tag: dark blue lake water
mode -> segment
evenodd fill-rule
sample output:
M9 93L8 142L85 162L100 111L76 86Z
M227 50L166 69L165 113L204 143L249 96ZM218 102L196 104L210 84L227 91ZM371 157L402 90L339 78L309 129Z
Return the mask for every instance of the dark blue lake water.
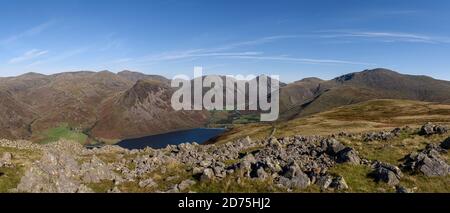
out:
M163 148L169 145L177 145L182 143L191 142L196 142L200 144L204 143L211 139L216 137L225 132L225 129L219 128L198 128L194 129L184 130L149 136L133 139L127 139L120 141L117 145L127 149L143 149L147 147L156 148Z

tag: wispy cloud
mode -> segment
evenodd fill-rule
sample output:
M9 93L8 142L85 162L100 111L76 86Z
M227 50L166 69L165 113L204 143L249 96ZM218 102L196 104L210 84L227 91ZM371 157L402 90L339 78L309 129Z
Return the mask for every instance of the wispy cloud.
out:
M42 32L47 29L51 26L56 23L54 20L52 20L40 24L30 28L24 31L0 40L0 44L2 45L6 45L14 42L20 39L27 37L29 37L40 34Z
M273 42L280 40L296 38L300 36L298 35L277 35L275 36L271 36L259 38L252 40L245 41L232 43L228 44L215 48L212 48L209 50L214 51L221 51L233 49L241 47L250 46L260 45Z
M332 59L319 59L301 58L291 57L284 55L275 56L267 55L263 52L257 51L229 51L236 49L242 49L242 47L246 47L255 46L283 39L288 39L300 37L300 35L281 35L277 36L265 37L252 40L232 43L229 44L211 48L203 48L178 51L166 52L161 54L149 55L137 58L126 58L126 60L122 59L115 60L116 63L129 63L143 65L147 65L165 61L172 61L193 60L199 58L210 58L233 59L263 60L297 63L314 64L328 64L367 65L375 65L371 63L351 61Z
M307 64L332 64L337 65L335 64L354 65L374 65L373 63L361 62L350 61L331 59L320 59L300 58L284 56L225 56L225 58L246 59L262 60L279 61L291 62Z
M10 65L11 64L20 63L25 61L29 61L30 60L35 59L48 53L48 51L47 50L43 50L33 49L26 52L22 55L17 57L15 57L9 60Z
M243 56L260 55L264 53L260 52L210 52L206 50L198 49L194 50L189 50L183 51L169 52L161 54L147 56L137 60L140 61L162 61L175 60L191 58L208 57L229 56Z
M182 60L198 58L205 57L226 57L251 56L262 55L264 52L250 51L235 51L231 52L230 50L238 49L240 48L260 45L284 39L288 39L298 37L295 35L277 35L275 36L271 36L259 38L252 40L243 41L231 43L215 47L194 49L187 50L166 52L161 54L149 55L135 59L135 61L140 62L153 62L175 60Z
M446 37L442 37L425 35L412 33L398 32L369 31L322 31L318 33L320 38L363 38L372 40L376 41L387 42L400 42L423 43L436 44L441 43L450 43L450 38Z
M89 47L83 47L75 49L74 49L63 52L57 55L52 56L44 59L42 60L35 61L35 62L28 65L27 67L33 67L39 65L53 63L59 62L69 58L86 52L87 50L88 52Z

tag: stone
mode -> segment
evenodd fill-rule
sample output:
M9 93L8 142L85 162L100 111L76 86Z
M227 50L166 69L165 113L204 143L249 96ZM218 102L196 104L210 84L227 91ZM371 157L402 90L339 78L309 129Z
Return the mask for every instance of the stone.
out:
M179 191L184 191L188 189L193 185L196 184L196 181L188 179L186 180L185 180L178 184L178 187Z
M396 187L395 185L396 193L413 193L413 190L407 188L399 185L397 185Z
M344 149L345 149L345 146L335 139L333 138L329 139L327 139L325 140L327 149L326 150L328 154L334 156L338 154L338 153Z
M439 145L444 149L448 149L446 150L450 149L450 137L446 139Z
M360 164L361 162L361 160L359 156L358 155L357 151L352 148L348 147L346 147L346 148L340 151L337 156L337 162L342 163L350 163L356 165Z
M0 159L0 167L12 167L13 163L12 165L12 154L9 152L4 152L1 158Z
M208 160L204 160L199 163L201 167L209 167L212 163L212 162Z
M207 168L205 169L204 169L202 174L200 178L200 181L210 181L214 179L215 175L214 176L214 172L211 168Z
M113 188L108 190L107 193L121 193L121 190L116 186L114 187Z
M403 176L401 170L396 166L389 164L380 162L376 162L374 165L374 170L371 175L375 178L376 181L382 181L392 186L397 185L400 181L401 177Z
M97 157L94 155L89 162L82 164L80 173L82 173L82 179L84 183L99 183L103 180L113 180L120 181L122 178L114 172L113 172L111 167L110 167L105 163Z
M293 162L286 166L286 168L284 170L283 176L289 179L291 179L299 175L303 174L303 173L297 163Z
M297 176L290 179L282 176L282 177L279 178L278 183L287 188L292 189L303 189L307 188L310 184L310 180L307 175L303 173L303 174Z
M442 148L430 144L423 150L418 153L412 153L405 157L405 162L403 163L403 167L408 170L421 173L428 177L445 176L449 175L450 167L440 154L440 152L443 152Z
M428 123L424 125L423 125L420 130L419 134L422 135L430 135L434 134L434 125L432 123Z
M339 176L340 177L335 177L331 183L329 187L334 189L337 190L345 190L349 188L344 178Z
M194 167L192 171L193 175L198 175L203 173L204 168L198 167Z
M316 184L317 185L323 190L328 189L332 182L333 182L333 178L331 176L327 175L323 176L321 176L317 177Z
M35 192L58 193L71 193L92 192L92 190L80 182L76 177L80 177L80 167L72 154L61 149L57 151L45 151L41 159L33 164L29 169L28 168L17 186L17 192L30 192L37 193Z
M256 174L257 178L260 179L265 179L269 177L270 176L266 173L268 172L265 172L264 168L260 167L261 168L257 169Z
M439 125L435 125L431 123L426 123L428 124L423 125L420 130L419 133L420 135L429 136L435 134L444 134L448 132L448 128L444 126Z
M149 179L141 180L138 184L140 188L153 188L158 186L158 184L151 178L147 178Z

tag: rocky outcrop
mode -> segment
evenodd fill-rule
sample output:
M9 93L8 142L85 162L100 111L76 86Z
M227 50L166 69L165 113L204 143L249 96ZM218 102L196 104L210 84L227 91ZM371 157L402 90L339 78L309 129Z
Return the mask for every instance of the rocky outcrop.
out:
M93 191L84 184L91 183L98 183L104 180L110 180L118 184L121 182L121 177L112 171L112 166L106 164L94 155L89 161L80 165L76 154L77 152L82 153L83 146L69 141L61 141L57 143L45 146L43 156L39 161L35 162L26 170L17 187L17 192L53 192L62 193L87 192L91 192Z
M42 159L32 165L25 173L17 187L17 191L22 192L39 192L62 193L89 192L93 191L74 177L78 176L79 166L75 159L70 155L62 153L46 151L43 156Z
M448 128L446 126L431 124L433 123L428 123L424 125L423 125L420 130L419 133L421 135L428 136L436 134L443 134L448 132Z
M419 152L412 153L405 157L405 161L403 165L405 169L424 174L424 175L429 177L440 176L444 176L448 175L450 171L450 167L439 153L446 152L438 146L433 144L429 144L425 149Z
M78 143L63 141L45 145L30 144L26 142L16 142L0 140L0 146L37 151L41 159L25 166L25 173L14 191L23 192L92 192L91 187L97 191L101 184L103 192L113 192L127 191L129 186L136 187L136 191L184 192L188 192L198 186L236 181L236 184L243 184L249 181L266 184L270 187L285 191L301 191L315 184L323 191L344 191L350 188L342 175L330 172L331 168L345 163L344 168L356 165L372 167L371 177L376 181L384 182L391 186L398 186L403 175L398 166L365 159L357 152L365 147L354 148L344 145L353 140L363 140L363 134L352 134L350 138L340 138L350 136L342 134L344 136L294 136L256 140L247 137L223 144L200 145L195 143L173 144L161 149L148 148L137 150L128 150L115 146L106 146L99 148L87 149ZM439 145L430 145L416 153L412 153L405 158L401 168L429 176L444 176L449 174L449 166L442 155L446 150L449 138ZM9 153L1 153L0 166L15 166L12 162L19 162L21 158ZM397 128L390 132L395 137L407 130Z
M386 183L389 185L394 186L398 184L399 184L400 180L403 175L400 169L396 166L387 163L379 162L375 162L372 167L374 168L374 170L371 175L374 177L375 181L381 181Z

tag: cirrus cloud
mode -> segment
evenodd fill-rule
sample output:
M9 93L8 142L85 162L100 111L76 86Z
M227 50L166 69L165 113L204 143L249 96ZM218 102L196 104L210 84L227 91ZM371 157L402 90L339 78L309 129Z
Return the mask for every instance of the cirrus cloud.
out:
M32 60L44 55L48 53L48 51L46 50L33 49L26 52L22 55L17 57L15 57L9 60L9 63L12 64L20 63L26 61Z

